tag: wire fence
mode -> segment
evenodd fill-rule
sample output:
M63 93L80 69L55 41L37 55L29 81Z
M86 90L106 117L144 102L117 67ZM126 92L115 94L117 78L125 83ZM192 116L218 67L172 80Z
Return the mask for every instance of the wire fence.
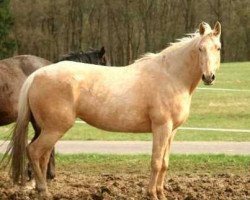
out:
M206 90L210 91L208 90L213 91L222 91L237 92L250 92L250 90L246 89L236 89L222 88L200 88L200 87L196 89L201 90Z
M221 132L228 132L243 133L250 133L250 129L233 129L217 128L211 128L195 127L181 127L177 129L180 130L189 130L202 131L206 131ZM80 121L78 120L74 122L77 124L88 124L84 121Z

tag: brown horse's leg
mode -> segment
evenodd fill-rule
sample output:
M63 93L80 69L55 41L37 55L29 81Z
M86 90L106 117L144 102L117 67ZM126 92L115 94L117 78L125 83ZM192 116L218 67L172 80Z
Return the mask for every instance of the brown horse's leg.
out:
M55 176L55 164L54 149L53 150L51 154L47 169L47 179L53 179ZM31 122L33 127L35 131L35 134L31 141L31 143L36 140L39 136L41 132L41 128L38 126L33 117L32 115L31 120ZM33 177L32 176L32 171L30 163L28 163L27 171L29 179L30 181Z
M48 194L46 181L47 167L48 162L50 157L50 154L55 144L58 140L63 134L63 133L54 132L48 131L42 131L40 135L34 142L29 144L27 148L28 156L32 165L34 173L34 175L36 183L36 189L40 192L45 194L46 195Z
M151 160L151 173L148 192L151 198L151 199L158 200L157 193L157 182L159 175L161 168L162 170L163 159L168 143L168 138L172 131L172 124L166 123L167 124L159 125L152 125L153 139L152 159Z
M169 158L171 146L172 142L174 138L174 136L176 132L176 131L177 130L173 131L168 139L168 143L166 148L165 151L162 166L161 170L158 177L157 184L157 194L159 199L165 199L164 190L164 181L169 164Z

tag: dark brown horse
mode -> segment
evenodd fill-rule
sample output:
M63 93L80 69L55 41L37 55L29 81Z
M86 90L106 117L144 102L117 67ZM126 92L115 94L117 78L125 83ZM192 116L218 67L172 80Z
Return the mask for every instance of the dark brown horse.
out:
M99 65L106 65L107 63L105 55L104 57L105 52L105 48L103 47L99 50L94 50L94 49L84 52L83 51L77 52L72 52L63 56L59 61L63 61L67 60L68 61L72 61L84 63L87 63Z
M6 59L0 61L0 125L6 125L11 123L15 121L17 117L17 108L18 100L20 89L23 83L30 74L41 67L45 66L51 63L51 62L42 58L34 56L28 55L22 55Z
M18 114L17 108L19 95L21 87L26 79L30 74L38 69L47 65L51 64L51 62L42 58L36 56L28 55L21 55L5 59L0 61L0 126L6 125L16 121ZM62 57L59 61L64 60L70 60L72 61L89 63L93 64L106 65L106 60L104 55L106 50L102 46L101 50L92 50L85 53L83 52L71 53ZM48 166L48 170L47 177L51 180L55 175L54 164L54 152L53 152ZM31 140L34 141L40 134L40 128L36 124L32 118L31 122L35 132L34 138ZM32 171L28 170L28 174L31 179L31 172Z

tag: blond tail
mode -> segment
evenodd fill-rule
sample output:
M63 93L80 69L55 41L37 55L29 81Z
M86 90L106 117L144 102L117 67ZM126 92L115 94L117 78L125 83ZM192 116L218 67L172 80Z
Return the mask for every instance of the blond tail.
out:
M34 78L34 74L32 74L32 75L28 77L26 81L24 83L20 92L19 100L18 113L18 117L16 123L14 127L11 141L6 153L7 154L10 152L11 165L12 177L14 183L18 183L21 177L21 183L24 184L26 179L25 176L25 170L26 152L26 148L28 140L28 127L30 119L31 114L29 104L28 95L29 89L32 83Z

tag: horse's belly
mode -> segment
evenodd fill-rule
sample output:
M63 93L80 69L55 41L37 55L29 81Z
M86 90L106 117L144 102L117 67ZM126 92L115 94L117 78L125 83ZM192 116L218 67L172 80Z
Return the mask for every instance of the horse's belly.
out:
M84 120L84 117L83 119L84 121L93 126L100 129L108 131L117 132L125 132L138 133L142 133L151 132L151 128L150 123L147 122L133 123L126 121L113 121L111 122L103 120L89 120L91 119Z
M135 109L123 106L114 108L114 106L103 107L103 105L93 104L85 104L82 109L78 110L78 117L80 118L89 124L98 128L109 131L124 132L150 132L151 130L151 123L149 117L147 117L146 113L138 109L139 108Z

